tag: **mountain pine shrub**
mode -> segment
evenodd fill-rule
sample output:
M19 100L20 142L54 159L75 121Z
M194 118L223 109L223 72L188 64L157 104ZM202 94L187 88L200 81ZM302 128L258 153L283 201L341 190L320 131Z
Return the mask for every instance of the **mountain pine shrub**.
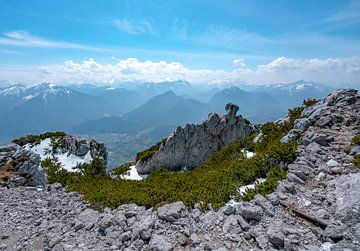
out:
M121 204L134 203L148 208L181 200L190 207L197 203L205 206L210 202L215 209L221 207L232 198L238 196L238 187L252 183L260 177L267 177L267 181L262 184L258 184L254 190L243 196L243 199L251 199L256 193L267 194L275 190L277 181L285 177L286 172L280 169L279 164L291 162L295 157L296 142L281 143L280 139L293 127L294 120L300 117L302 108L289 109L289 120L280 125L279 124L269 123L262 126L263 135L262 140L254 143L253 139L256 135L245 138L238 138L235 142L215 153L201 166L186 172L174 172L162 169L153 172L144 180L138 181L134 180L112 179L105 175L106 171L98 162L79 166L80 173L68 173L64 171L59 171L58 166L48 168L48 173L52 182L59 182L66 186L69 191L76 191L84 195L85 199L97 205L116 207ZM160 146L163 140L154 146L138 154L136 159L145 160L154 154ZM255 151L256 155L249 159L244 156L242 149L250 151ZM119 173L129 167L125 165L118 168ZM45 163L45 167L50 165Z
M353 137L352 142L352 143L356 145L360 145L360 134L357 134L357 135Z
M47 132L39 135L29 135L13 140L12 142L21 146L23 146L27 144L35 145L40 144L41 141L47 138L55 138L67 136L65 132Z

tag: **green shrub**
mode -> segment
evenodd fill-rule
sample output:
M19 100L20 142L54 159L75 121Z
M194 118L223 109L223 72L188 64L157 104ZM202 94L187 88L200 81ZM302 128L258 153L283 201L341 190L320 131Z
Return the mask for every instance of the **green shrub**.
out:
M357 134L357 135L353 137L352 142L353 144L360 145L360 134Z
M131 162L129 163L122 164L122 165L111 170L112 173L118 177L127 173L130 171L130 166L134 165L136 163Z
M149 148L141 152L137 153L136 158L136 162L140 160L143 161L145 161L152 157L159 149L162 143L165 143L167 139L164 139Z
M106 168L105 166L99 158L95 158L90 162L92 163L82 163L77 165L76 168L77 169L78 169L83 176L90 177L92 178L96 176L106 176Z
M276 189L278 181L283 179L286 178L286 171L283 170L278 166L271 168L266 178L266 181L262 183L255 184L255 189L248 189L245 194L243 194L240 198L245 201L249 201L253 199L256 194L260 194L264 196L271 193Z
M354 163L357 168L360 168L360 154L359 153L355 155L354 158Z
M314 98L310 98L303 101L303 103L304 107L308 107L313 105L317 103L319 100L318 100Z
M250 125L251 123L248 119L244 118L244 122L246 125Z
M40 144L41 141L47 138L55 138L62 137L66 136L66 133L62 132L47 132L42 134L36 135L28 135L24 137L21 137L12 141L15 143L21 146L23 146L27 144L35 145Z
M53 157L55 158L47 158L41 161L41 166L47 173L49 181L49 183L60 182L58 183L62 184L65 188L67 185L70 181L73 175L69 172L63 169L57 158Z
M68 190L82 193L85 199L97 205L115 207L121 204L134 203L148 208L165 203L169 203L181 200L190 207L197 203L205 206L210 202L215 209L222 206L232 198L238 195L238 187L254 182L261 177L267 177L266 183L256 185L256 191L243 195L244 199L250 199L258 192L264 195L274 190L277 181L285 177L286 173L279 168L280 162L289 162L293 160L296 143L292 142L282 144L280 140L292 127L295 119L300 117L301 108L289 110L290 120L281 125L269 123L262 126L264 135L261 141L254 143L253 139L255 135L245 138L238 138L235 142L215 153L202 165L192 170L185 172L173 172L161 169L150 174L147 179L141 181L118 179L112 179L104 175L104 169L97 163L80 167L81 173L71 173L66 183ZM154 146L138 154L137 159L147 159L160 147L161 141ZM242 152L244 148L251 151L255 151L256 155L250 159L245 158ZM118 168L119 173L126 169L127 164Z

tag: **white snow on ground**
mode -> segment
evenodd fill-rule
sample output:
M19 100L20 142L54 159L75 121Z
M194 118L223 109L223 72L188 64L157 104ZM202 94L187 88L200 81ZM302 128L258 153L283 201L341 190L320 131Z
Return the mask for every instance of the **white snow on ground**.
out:
M239 194L242 195L246 192L247 189L253 189L255 188L255 184L260 184L266 181L266 179L264 178L261 178L257 179L254 183L242 186L238 189ZM236 201L233 199L231 199L227 204L231 205L235 205L241 203L237 201Z
M129 180L142 180L146 178L148 176L146 175L140 175L135 167L135 165L131 166L130 167L130 172L129 170L128 174L122 175L121 176L122 179Z
M244 149L242 151L246 157L247 158L252 158L255 154L256 153L248 151Z
M246 191L248 189L253 189L255 188L255 184L260 184L266 181L266 179L264 178L261 178L257 179L254 183L242 186L238 189L240 195L243 195Z
M51 140L52 139L48 138L46 139L41 141L40 144L31 147L30 144L25 145L25 149L30 150L36 154L40 155L41 160L43 160L47 158L56 157L61 164L64 169L71 172L76 172L79 170L74 170L74 168L78 165L76 164L89 163L92 161L92 158L89 150L85 156L81 157L77 156L73 154L64 153L60 153L52 154L51 147Z
M332 246L333 246L333 244L329 242L324 242L326 243L323 243L321 247L321 251L330 251Z

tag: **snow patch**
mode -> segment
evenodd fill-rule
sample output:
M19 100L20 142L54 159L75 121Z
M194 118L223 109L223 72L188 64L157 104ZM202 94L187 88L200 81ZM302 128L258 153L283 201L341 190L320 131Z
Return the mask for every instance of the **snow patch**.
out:
M260 184L266 181L266 179L264 178L261 178L257 179L254 183L242 186L238 189L239 194L241 195L245 194L247 189L255 189L255 185L258 184Z
M243 154L247 157L245 158L251 158L256 155L254 154L256 153L249 151L248 151L244 149L242 150Z
M322 244L321 249L323 251L331 251L331 246L332 248L333 244L329 242L326 242Z
M137 170L135 166L136 165L132 165L131 167L130 165L130 170L127 174L123 175L121 175L121 178L127 180L141 180L145 179L148 175L140 175Z
M41 160L48 158L56 157L61 164L62 168L70 172L76 172L79 170L74 169L78 164L89 163L93 160L93 159L89 150L86 155L82 156L75 156L77 155L66 153L68 152L62 153L57 153L53 154L51 144L51 140L52 139L48 138L43 140L38 145L32 146L29 144L24 145L25 149L29 150L36 154L40 156Z
M36 96L33 95L29 95L23 98L26 100L30 100Z

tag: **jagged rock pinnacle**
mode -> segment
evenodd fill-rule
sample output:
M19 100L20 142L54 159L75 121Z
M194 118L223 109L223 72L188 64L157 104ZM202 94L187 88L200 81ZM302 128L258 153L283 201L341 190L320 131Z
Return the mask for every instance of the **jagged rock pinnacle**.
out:
M192 168L200 165L214 153L218 151L223 147L228 145L234 141L237 137L246 137L253 133L254 129L253 125L246 123L242 116L236 114L239 109L237 105L229 103L225 106L227 113L224 115L220 115L216 113L210 113L207 120L198 125L188 124L184 127L178 127L172 135L170 135L165 144L161 145L159 151L152 156L152 158L145 160L139 160L136 167L140 173L147 173L161 167L171 170L175 170L184 167Z

